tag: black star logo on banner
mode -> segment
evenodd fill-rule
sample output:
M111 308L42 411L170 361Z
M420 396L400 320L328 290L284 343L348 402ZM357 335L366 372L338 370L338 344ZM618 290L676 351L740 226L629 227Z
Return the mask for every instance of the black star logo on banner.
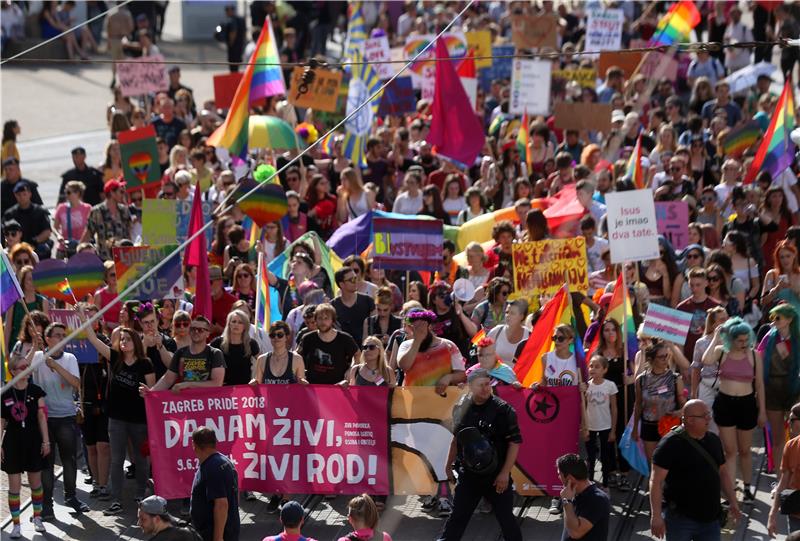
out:
M531 393L526 404L526 408L529 415L534 422L546 424L554 421L558 415L560 408L560 403L556 395L544 387L538 387L535 392Z

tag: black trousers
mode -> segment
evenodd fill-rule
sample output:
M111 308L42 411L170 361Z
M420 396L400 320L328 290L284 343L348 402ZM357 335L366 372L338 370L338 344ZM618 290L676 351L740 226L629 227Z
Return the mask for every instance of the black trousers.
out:
M513 513L513 500L514 494L511 482L503 493L498 494L493 484L495 477L480 478L463 473L459 477L454 492L453 509L451 514L445 523L438 541L456 541L461 539L474 512L481 499L485 498L492 506L496 518L501 528L504 541L522 541L521 531Z

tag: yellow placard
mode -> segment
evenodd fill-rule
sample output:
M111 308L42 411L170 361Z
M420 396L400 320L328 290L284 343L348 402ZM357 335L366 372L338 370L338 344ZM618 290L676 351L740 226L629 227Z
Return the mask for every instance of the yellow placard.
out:
M560 78L569 81L576 81L581 87L588 88L593 88L596 86L597 72L594 68L579 68L577 69L570 69L556 70L552 71L552 78L555 79Z
M491 57L492 53L491 46L491 33L489 30L467 31L465 35L467 42L467 46L474 50L474 54L476 58L475 62L475 67L478 69L492 67L492 58L477 58L478 57Z
M585 238L579 237L566 239L555 239L514 244L512 249L515 298L524 298L534 306L538 306L540 296L551 297L567 282L571 292L588 293L588 269Z

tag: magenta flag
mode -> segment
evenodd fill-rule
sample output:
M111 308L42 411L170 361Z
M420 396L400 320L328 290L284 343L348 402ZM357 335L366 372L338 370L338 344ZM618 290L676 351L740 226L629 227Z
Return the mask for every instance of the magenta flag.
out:
M485 141L483 126L475 112L453 64L451 61L436 62L435 88L432 110L432 121L427 141L436 147L436 153L466 166L471 166L482 149ZM446 58L450 55L444 42L440 37L436 44L436 58Z
M232 386L186 390L176 394L168 391L148 393L145 399L155 493L167 499L188 498L198 463L191 446L191 434L197 427L208 426L215 430L218 439L217 450L231 458L238 472L240 489L267 493L318 494L389 494L389 441L387 415L388 387L352 387L345 389L333 385L290 385Z
M205 234L200 234L186 247L185 266L196 266L195 295L192 316L202 315L211 321L212 317L211 291L209 279L208 253ZM199 181L196 186L188 228L187 237L191 237L194 233L202 228L204 224L204 219L202 209L202 192Z
M580 398L577 386L561 387L540 387L536 390L527 390L519 391L507 386L497 387L498 395L516 410L523 441L515 466L524 474L523 486L516 486L517 493L532 493L536 488L551 496L558 496L563 485L559 479L556 467L556 460L561 456L568 453L577 453L580 421ZM521 484L515 476L515 483Z

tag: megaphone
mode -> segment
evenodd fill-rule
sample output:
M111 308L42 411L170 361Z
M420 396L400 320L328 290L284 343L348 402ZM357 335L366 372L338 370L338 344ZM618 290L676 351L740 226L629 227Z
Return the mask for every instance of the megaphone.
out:
M466 302L471 301L474 296L476 289L472 282L465 278L458 278L453 284L453 295L457 301Z

